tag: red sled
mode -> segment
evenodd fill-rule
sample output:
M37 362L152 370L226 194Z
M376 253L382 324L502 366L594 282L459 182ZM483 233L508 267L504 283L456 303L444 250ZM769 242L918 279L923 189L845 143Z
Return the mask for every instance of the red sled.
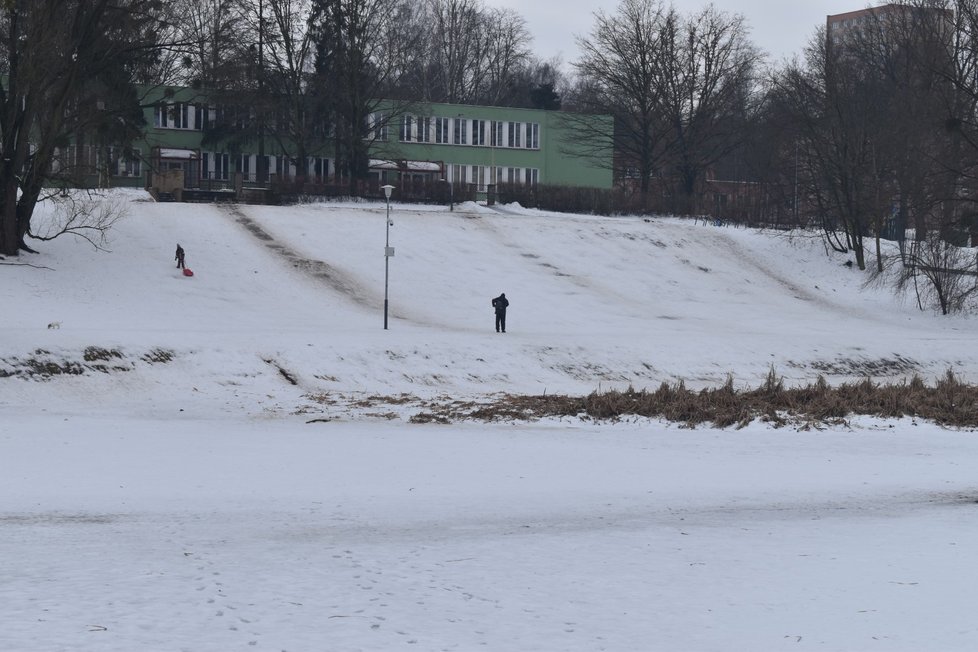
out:
M184 276L189 277L195 276L192 270L188 268L184 268L182 272Z

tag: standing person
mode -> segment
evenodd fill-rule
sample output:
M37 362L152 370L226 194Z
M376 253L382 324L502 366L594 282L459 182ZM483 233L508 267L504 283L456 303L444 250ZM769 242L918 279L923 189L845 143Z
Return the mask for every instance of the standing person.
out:
M492 305L495 310L495 324L496 332L506 333L506 310L510 303L503 292L497 297L492 299Z
M176 249L175 258L177 263L176 267L180 269L185 269L184 259L185 261L185 254L184 250L178 242Z

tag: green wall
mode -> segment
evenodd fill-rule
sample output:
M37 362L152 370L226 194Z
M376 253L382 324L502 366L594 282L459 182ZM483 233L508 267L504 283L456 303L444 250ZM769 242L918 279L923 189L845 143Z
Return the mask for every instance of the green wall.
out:
M393 112L386 142L374 144L376 158L405 159L423 161L440 161L450 165L468 165L525 168L539 169L539 183L546 184L606 188L611 188L613 184L611 148L601 152L597 159L584 155L584 150L579 146L574 128L566 124L560 112L516 108L445 104L429 104L388 108ZM441 117L504 122L539 123L539 149L502 147L407 142L398 141L402 114L416 116ZM582 118L610 127L611 116L587 116ZM488 132L485 141L490 142ZM468 143L473 135L469 132Z
M383 159L441 162L449 166L457 165L528 169L538 170L537 182L541 184L609 188L613 186L611 149L600 152L600 162L583 155L575 129L564 122L561 112L516 108L445 104L414 104L410 105L387 103L380 109L389 116L387 141L375 141L371 153L372 158ZM399 142L402 115L487 121L485 143L491 142L487 126L493 121L539 124L539 148L519 148L408 142ZM154 124L156 102L206 104L206 96L190 88L164 88L147 91L145 115L147 126L143 141L135 144L147 158L153 147L200 149L203 132L193 129L156 128ZM266 137L266 154L279 154L279 146ZM610 116L587 116L586 119L610 126ZM252 142L245 153L256 154L258 145ZM468 142L472 142L471 130L468 134ZM320 155L330 157L328 152Z

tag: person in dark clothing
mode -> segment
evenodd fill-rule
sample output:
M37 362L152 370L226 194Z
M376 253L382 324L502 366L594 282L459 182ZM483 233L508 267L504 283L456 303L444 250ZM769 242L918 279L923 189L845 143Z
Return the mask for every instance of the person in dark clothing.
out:
M506 312L509 302L504 293L501 293L500 296L492 299L492 305L495 310L495 324L496 332L506 333Z
M185 253L183 249L178 242L176 250L175 259L177 264L176 267L181 269L185 269L184 259L185 261Z

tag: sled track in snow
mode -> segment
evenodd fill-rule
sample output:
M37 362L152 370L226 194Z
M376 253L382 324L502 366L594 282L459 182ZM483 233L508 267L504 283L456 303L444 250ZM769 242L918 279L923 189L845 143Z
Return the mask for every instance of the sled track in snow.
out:
M362 307L373 308L376 302L371 300L356 280L323 261L305 257L289 247L278 242L256 222L242 212L237 205L224 205L224 209L231 217L265 245L271 252L287 261L293 268L311 278L325 284Z
M359 306L373 311L382 304L382 297L365 289L357 278L321 260L308 258L288 246L278 241L255 220L251 218L237 204L226 204L221 206L222 210L240 226L244 228L274 254L285 261L294 269L314 280L324 284ZM391 306L390 311L391 317L422 326L439 326L438 322L421 316L409 314L402 308ZM462 214L470 219L479 216L472 214Z

